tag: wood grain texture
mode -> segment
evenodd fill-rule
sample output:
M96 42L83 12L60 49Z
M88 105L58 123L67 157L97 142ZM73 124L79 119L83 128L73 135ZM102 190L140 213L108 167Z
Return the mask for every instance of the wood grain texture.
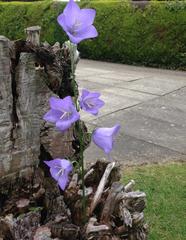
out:
M10 50L10 41L6 38L2 36L0 36L0 127L0 177L4 175L8 172L11 167L12 161L12 140L11 142L12 134L12 127L13 129L12 116L13 103L12 92L11 71Z
M60 97L62 98L69 95L76 98L78 97L77 87L76 90L72 87L78 84L72 84L70 63L68 49L61 47L58 43L53 46L48 45L34 46L31 42L19 41L11 42L6 38L1 35L0 40L0 130L0 178L3 179L9 178L13 179L17 175L27 175L33 168L39 164L39 161L58 157L65 158L74 158L78 157L78 146L77 135L75 126L72 126L69 130L64 133L57 131L54 125L46 123L43 119L43 115L49 110L49 98L52 96Z

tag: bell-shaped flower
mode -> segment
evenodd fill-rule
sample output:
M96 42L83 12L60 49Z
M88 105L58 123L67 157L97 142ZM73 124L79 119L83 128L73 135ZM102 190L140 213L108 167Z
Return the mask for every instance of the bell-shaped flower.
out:
M68 177L71 172L72 172L73 168L72 163L69 161L65 159L53 159L55 160L48 161L44 161L45 163L50 169L51 176L55 179L62 190L66 190L65 189L69 181L69 177Z
M66 131L72 124L78 120L79 120L80 116L75 107L71 97L69 96L68 96L63 99L58 98L54 97L51 97L49 101L51 109L45 114L43 118L47 121L55 124L58 129L62 131Z
M107 154L108 154L112 151L114 143L115 137L120 129L120 125L118 124L117 123L114 127L110 128L98 128L93 131L92 138L93 142L99 147Z
M94 20L96 13L97 12L93 9L80 9L78 5L72 0L70 0L63 12L63 13L58 16L57 20L59 24L63 29L69 37L71 42L75 44L77 44L83 40L86 39L93 38L97 37L98 34L96 29L93 25Z
M97 115L99 111L99 107L100 109L104 104L104 102L103 101L99 99L100 95L100 93L94 92L89 92L88 90L84 89L82 90L82 94L79 101L81 109L82 109L87 112L94 115Z

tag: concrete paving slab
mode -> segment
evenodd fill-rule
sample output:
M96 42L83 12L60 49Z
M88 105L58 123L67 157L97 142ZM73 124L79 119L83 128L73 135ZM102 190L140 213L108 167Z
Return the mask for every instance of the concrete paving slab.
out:
M108 89L108 87L103 89L103 93L101 92L102 94L107 93L109 93L112 97L112 94L117 94L117 96L131 98L131 99L135 99L139 101L139 103L153 99L157 98L159 96L156 96L153 94L144 93L133 90L127 89L123 89L119 87L114 86L116 87L112 88L109 87ZM109 104L108 102L107 104Z
M84 60L82 58L78 65L78 69L84 70L84 68L98 69L99 70L117 71L117 73L136 74L141 74L145 77L153 76L158 77L160 76L173 77L173 75L175 79L185 80L186 78L186 72L180 71L169 70L157 68L145 67L129 65L112 63L107 62L103 62L91 60Z
M186 155L184 155L166 148L153 144L144 141L131 136L129 136L125 134L120 134L117 138L115 143L114 148L111 154L111 158L115 161L116 161L123 165L133 165L142 164L147 163L145 164L154 163L161 162L161 163L169 161L183 161L186 159ZM86 164L94 163L97 159L107 159L107 157L102 150L97 147L94 143L91 143L91 144L86 150L84 153L84 156Z
M110 80L108 79L117 80L115 81L121 80L121 82L124 81L134 81L138 80L142 78L144 78L144 76L139 74L130 74L119 72L121 73L119 73L115 71L114 72L105 74L99 76L101 80L102 78L107 79Z
M186 87L185 87L181 89L169 94L165 96L164 97L167 103L168 104L177 108L185 112L186 110Z
M106 70L91 68L86 68L86 67L81 69L77 68L76 73L76 75L78 75L82 77L93 76L91 75L96 76L94 75L108 74L114 72L111 70Z
M83 81L79 79L78 78L78 82L77 80L79 87L80 91L82 88L88 89L90 91L102 92L104 89L108 88L108 85L101 84L93 82L87 81Z
M186 72L174 71L158 69L130 66L126 65L83 60L79 63L77 76L80 84L80 88L84 87L90 90L100 92L106 104L97 118L85 113L82 114L90 129L94 129L95 126L110 127L117 123L121 124L122 128L116 143L115 151L113 153L113 158L125 164L138 164L154 162L175 161L179 160L186 161ZM104 153L92 144L91 147L86 150L85 157L88 162L93 161L97 158L104 157Z
M122 87L148 93L159 95L163 95L179 89L186 86L186 80L177 80L169 78L170 79L163 77L159 78L155 77L150 77L152 78L146 78L140 79L136 81L128 83L125 82L120 84L121 89Z
M156 96L149 94L141 93L126 89L114 88L108 88L100 89L93 87L95 88L87 88L96 91L97 91L101 93L101 98L105 103L105 107L101 108L99 113L99 117L106 115L119 110L128 108L132 106L135 106L140 103L151 99L156 98ZM85 121L89 121L93 120L97 118L97 116L93 116L89 114L82 112L82 116L84 120ZM87 82L84 84L87 85ZM80 91L81 93L81 89L80 87Z
M101 78L102 75L95 75L93 76L87 76L86 78L80 79L79 77L77 78L80 82L81 80L85 81L88 81L92 83L97 83L101 85L106 85L112 87L117 86L115 85L119 85L124 82L126 81L121 80L117 79L119 80L115 80L107 78L103 78L103 77Z
M158 120L154 118L142 115L136 112L131 109L126 110L111 114L93 121L92 122L93 124L101 126L107 126L112 125L116 123L121 123L123 127L121 131L122 131L126 134L153 144L158 145L162 147L168 148L174 151L177 151L183 154L186 154L186 128L179 125L169 123L169 122Z
M134 106L139 103L139 100L135 99L129 98L125 96L122 97L114 94L113 93L111 94L106 92L102 92L102 94L101 99L108 105L103 107L102 107L99 112L99 117L103 117L104 116L112 113L119 110L128 108L132 106ZM86 121L92 121L93 119L97 119L97 116L93 116L89 114L83 114L83 119Z
M156 99L154 99L151 101L137 105L137 106L131 109L137 113L145 115L145 116L153 118L157 120L165 121L171 124L171 126L178 125L179 125L186 128L186 106L185 109L181 107L182 105L182 103L179 104L179 106L177 101L175 105L175 101L169 101L170 98L167 99L167 96L164 96L164 97ZM178 104L178 108L177 106Z

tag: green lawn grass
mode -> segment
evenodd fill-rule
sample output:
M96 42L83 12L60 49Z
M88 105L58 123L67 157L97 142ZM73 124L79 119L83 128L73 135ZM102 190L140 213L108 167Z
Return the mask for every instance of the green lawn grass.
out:
M144 166L136 167L132 167L124 169L124 173L123 182L126 184L130 179L134 179L136 183L136 188L146 192L147 196L147 207L145 211L146 220L149 224L150 228L149 240L182 240L186 239L186 173L186 164L176 163L173 164Z

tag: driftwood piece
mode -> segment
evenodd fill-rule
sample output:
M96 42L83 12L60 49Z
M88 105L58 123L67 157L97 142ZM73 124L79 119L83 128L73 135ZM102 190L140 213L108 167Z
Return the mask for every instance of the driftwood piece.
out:
M132 191L133 188L135 184L135 182L136 181L132 180L124 187L126 193L127 192Z
M100 182L103 175L108 164L108 162L98 161L93 165L92 165L85 175L85 184L88 188L88 186L94 186L94 184L97 188L97 186ZM112 185L112 183L120 180L121 176L120 171L118 171L118 170L119 165L117 168L115 166L112 170L108 178L108 184L111 185Z
M109 176L111 172L115 165L115 162L111 162L113 163L109 163L106 168L104 173L98 186L97 190L95 194L92 202L90 208L90 215L92 214L100 199L103 192L105 186L107 182Z
M101 224L103 225L96 225L97 221L97 219L93 217L91 219L90 217L86 230L86 235L89 235L91 233L99 233L103 231L106 232L104 231L108 231L111 229L106 225Z
M100 221L104 223L110 224L110 222L111 218L116 206L118 205L118 200L117 196L123 191L124 187L121 183L116 182L112 184L110 191L107 198L102 212L101 219Z

